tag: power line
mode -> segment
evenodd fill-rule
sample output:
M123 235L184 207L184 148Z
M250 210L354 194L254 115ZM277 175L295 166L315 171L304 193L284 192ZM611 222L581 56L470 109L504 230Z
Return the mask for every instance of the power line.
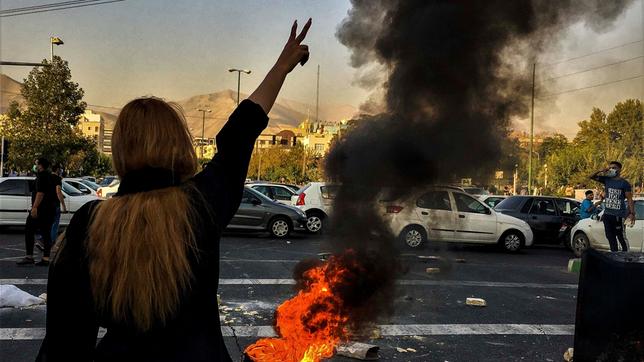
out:
M599 69L616 65L632 61L638 59L644 58L644 56L639 56L631 58L612 63L607 64L578 71L566 74L553 77L545 79L545 81L548 81L566 77L583 73Z
M45 8L59 7L67 5L72 5L80 3L100 1L101 0L75 0L71 1L66 1L54 3L23 7L8 9L4 10L0 10L0 14L5 14L9 13L22 12L26 11L37 10Z
M594 88L602 86L626 81L644 77L644 75L637 75L639 76L635 76L627 78L596 84L589 86L578 88L563 91L555 93L553 93L538 97L539 99L547 98L558 95L568 93L574 92L587 89Z
M90 6L102 5L112 3L126 1L124 0L107 0L109 1L95 2L87 3L83 4L53 8L39 10L33 11L27 11L19 13L15 13L4 15L0 15L0 17L9 17L39 13L53 11L68 9L85 7ZM102 0L95 0L100 1Z
M580 59L593 55L605 52L616 49L635 44L639 43L643 43L644 39L639 40L607 48L592 52L582 55L554 62L546 64L543 64L542 67L548 67L556 65L574 60Z

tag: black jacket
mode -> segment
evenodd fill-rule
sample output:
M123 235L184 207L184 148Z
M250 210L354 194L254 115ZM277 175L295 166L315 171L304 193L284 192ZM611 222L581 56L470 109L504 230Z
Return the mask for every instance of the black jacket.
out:
M49 270L46 335L36 361L231 361L221 333L217 297L219 270L219 242L221 232L232 218L239 206L243 191L243 187L255 140L268 123L268 118L260 106L246 99L233 113L216 138L218 152L202 171L189 181L194 183L196 191L192 195L201 218L194 227L198 253L190 255L193 277L190 289L184 293L175 315L163 325L158 325L143 333L137 332L133 325L116 321L108 315L101 315L94 307L91 289L85 240L92 211L98 202L88 203L75 214L67 228L65 244ZM107 329L105 336L96 344L99 326Z

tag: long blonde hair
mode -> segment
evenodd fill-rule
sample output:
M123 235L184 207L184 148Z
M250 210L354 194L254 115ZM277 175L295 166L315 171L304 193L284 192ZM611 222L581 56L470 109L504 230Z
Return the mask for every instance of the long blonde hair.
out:
M175 311L182 293L189 287L192 274L188 255L195 248L194 221L194 208L189 198L187 186L174 186L155 190L123 195L99 203L90 224L88 236L89 266L93 296L99 310L108 312L115 320L132 323L143 332L158 323L164 323ZM180 181L185 181L196 173L197 161L188 127L179 107L156 98L141 98L129 102L120 113L112 135L112 153L114 169L121 178L129 172L147 167L170 169Z

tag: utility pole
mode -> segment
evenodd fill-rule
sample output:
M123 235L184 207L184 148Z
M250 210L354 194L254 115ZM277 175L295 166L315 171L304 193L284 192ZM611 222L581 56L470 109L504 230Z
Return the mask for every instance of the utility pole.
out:
M317 76L316 95L316 122L319 122L319 90L320 70L320 65L318 65L317 68Z
M200 143L200 158L203 158L203 153L205 134L205 113L209 113L213 112L209 109L197 109L197 111L202 112L203 117L202 120L202 131Z
M533 63L532 82L532 100L531 111L530 134L530 150L529 154L528 177L528 193L532 195L532 155L534 148L534 113L535 91L535 83L536 63Z
M251 70L238 69L234 68L229 68L228 71L231 72L236 72L238 73L237 92L237 105L239 105L240 101L240 81L241 73L250 74L251 72Z

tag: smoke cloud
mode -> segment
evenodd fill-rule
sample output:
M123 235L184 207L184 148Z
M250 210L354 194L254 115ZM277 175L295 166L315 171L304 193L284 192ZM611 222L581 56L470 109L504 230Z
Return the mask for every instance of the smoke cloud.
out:
M500 148L511 118L528 115L531 92L531 65L544 48L557 41L560 31L579 21L596 30L606 29L631 1L573 0L550 1L462 0L352 0L352 8L336 33L338 40L351 50L351 65L369 77L360 83L384 90L385 112L357 120L354 128L333 146L327 158L326 171L329 178L340 185L333 205L331 242L337 253L352 248L362 264L369 265L372 275L365 273L359 283L370 288L347 288L363 303L372 307L362 310L358 320L373 320L384 312L391 311L394 280L400 270L397 250L401 247L380 216L383 212L378 201L385 191L398 197L407 195L432 183L447 183L462 177L484 180L497 167L501 154ZM373 85L374 75L369 69L382 69L383 84Z

